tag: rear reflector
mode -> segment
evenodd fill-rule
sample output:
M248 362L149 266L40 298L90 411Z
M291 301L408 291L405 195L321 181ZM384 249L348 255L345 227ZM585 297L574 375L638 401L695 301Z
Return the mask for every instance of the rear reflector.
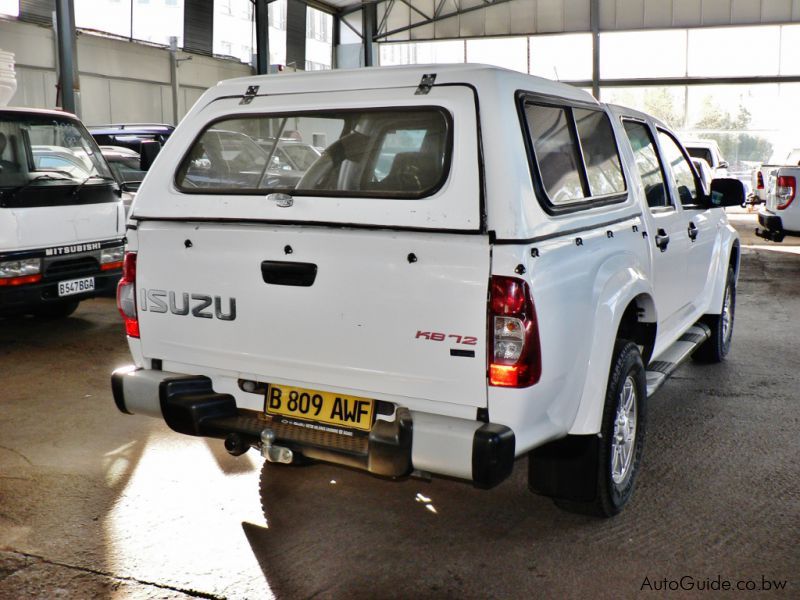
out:
M519 278L502 276L492 276L490 281L489 318L490 335L489 362L489 382L491 386L506 387L528 387L538 382L541 375L541 354L537 319L534 305L527 282Z
M790 206L795 198L797 190L796 178L793 176L778 176L776 184L775 193L778 202L777 209L780 210L784 210Z
M125 323L126 332L128 336L137 338L140 337L136 303L136 265L137 253L129 252L125 254L122 266L123 272L117 288L117 305Z

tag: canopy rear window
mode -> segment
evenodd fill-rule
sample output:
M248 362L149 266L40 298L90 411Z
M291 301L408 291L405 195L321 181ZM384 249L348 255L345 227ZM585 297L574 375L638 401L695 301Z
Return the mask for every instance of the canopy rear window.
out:
M353 110L266 115L240 116L218 120L210 124L195 141L180 165L176 177L176 186L185 193L259 194L275 192L313 196L343 196L416 199L430 195L441 187L449 173L452 144L452 119L442 108L420 107L408 109Z

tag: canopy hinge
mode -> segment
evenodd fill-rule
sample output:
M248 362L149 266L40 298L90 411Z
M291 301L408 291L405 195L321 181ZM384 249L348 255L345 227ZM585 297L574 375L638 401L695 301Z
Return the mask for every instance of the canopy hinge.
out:
M436 77L435 72L430 74L424 74L415 92L415 95L427 95L430 91L434 84Z
M244 105L251 103L254 98L258 94L259 86L249 86L246 91L241 100L239 104Z

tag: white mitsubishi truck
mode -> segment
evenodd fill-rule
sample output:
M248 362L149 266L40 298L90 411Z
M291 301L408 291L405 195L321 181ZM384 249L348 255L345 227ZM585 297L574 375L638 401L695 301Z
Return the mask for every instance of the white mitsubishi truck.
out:
M81 301L105 293L112 294L121 275L124 248L125 216L120 189L98 147L79 120L73 115L59 111L0 107L0 316L31 314L47 317L64 317L75 311Z
M710 362L723 360L731 347L740 241L721 207L741 205L745 191L737 180L714 180L706 195L686 151L664 124L635 110L601 104L577 88L491 67L438 65L257 77L225 81L204 94L167 142L138 193L128 225L128 249L117 297L135 364L112 374L113 397L120 411L160 418L178 433L222 439L231 455L257 448L269 463L326 461L391 478L420 474L455 477L489 489L507 478L518 460L526 456L530 488L571 510L603 516L617 514L630 498L642 459L647 400L687 356ZM290 184L273 170L274 141L288 137L322 150Z

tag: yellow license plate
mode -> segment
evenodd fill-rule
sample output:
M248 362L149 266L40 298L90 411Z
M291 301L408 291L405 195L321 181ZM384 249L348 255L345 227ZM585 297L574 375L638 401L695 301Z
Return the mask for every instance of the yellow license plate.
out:
M373 400L358 397L280 385L268 384L265 406L267 414L295 418L366 431L371 429L373 418L374 404Z

